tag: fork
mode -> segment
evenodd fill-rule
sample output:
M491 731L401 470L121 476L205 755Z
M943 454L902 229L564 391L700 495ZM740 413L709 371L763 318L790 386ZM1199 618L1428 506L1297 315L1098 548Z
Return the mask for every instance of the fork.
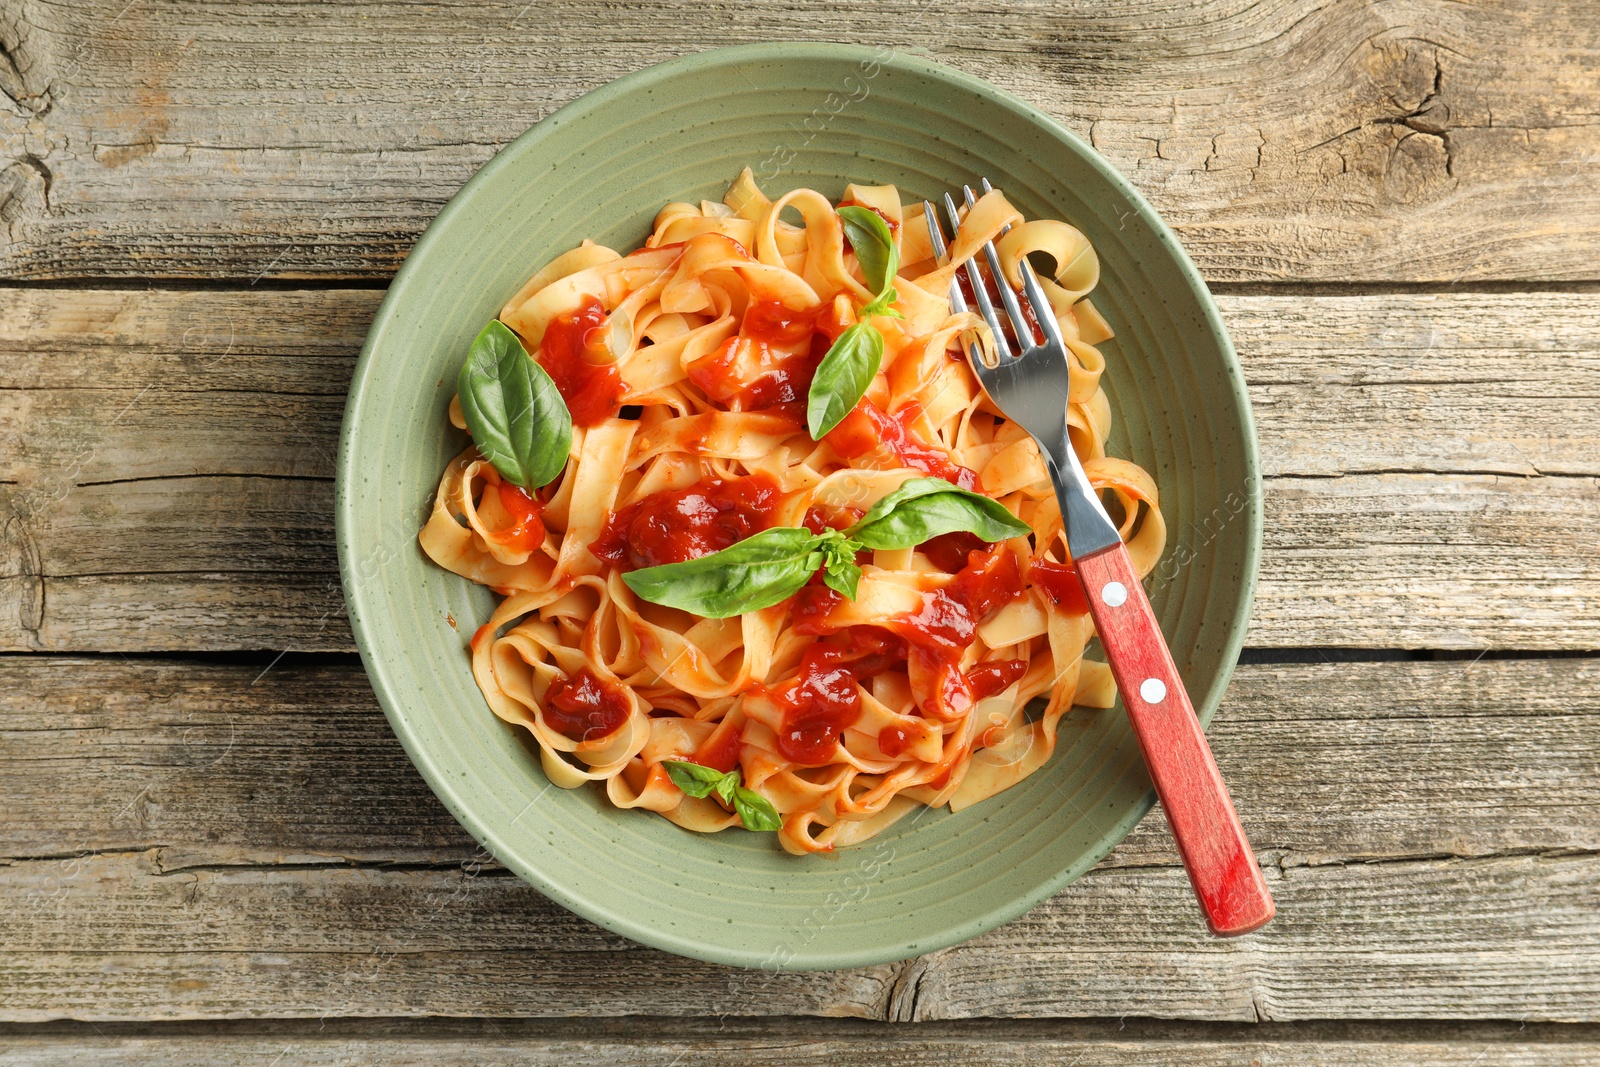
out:
M1000 410L1032 435L1045 459L1065 523L1067 544L1103 647L1184 864L1210 929L1219 936L1234 936L1257 929L1272 919L1276 909L1151 607L1116 526L1111 521L1071 445L1067 427L1068 366L1066 347L1052 308L1029 261L1021 259L1024 296L1046 339L1039 344L1015 293L1006 281L992 240L982 250L1021 353L1013 352L975 256L964 265L980 313L993 333L997 365L987 367L978 344L968 344L969 361L978 380ZM935 206L923 202L934 254L942 263L948 254ZM957 278L950 286L950 302L957 312L969 310ZM956 201L946 192L943 202L952 227L960 229ZM976 203L972 188L963 188L967 208Z

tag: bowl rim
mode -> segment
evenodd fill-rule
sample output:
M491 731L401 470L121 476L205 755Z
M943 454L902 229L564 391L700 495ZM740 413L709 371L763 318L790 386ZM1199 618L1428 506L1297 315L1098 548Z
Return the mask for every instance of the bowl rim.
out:
M495 153L451 198L414 244L378 306L353 372L341 425L335 477L335 533L342 586L354 639L378 703L414 766L454 818L493 856L549 899L608 930L645 945L706 962L771 970L769 953L712 945L638 921L637 917L570 894L517 856L517 850L474 810L424 746L418 744L394 694L399 691L363 622L366 593L352 558L359 494L352 491L351 464L360 407L374 375L374 353L386 344L391 308L402 302L420 261L458 217L470 212L482 189L554 129L609 103L697 69L794 58L864 61L950 83L1041 127L1073 151L1119 193L1162 242L1198 303L1219 351L1241 430L1248 496L1244 511L1241 598L1224 643L1215 699L1197 710L1203 726L1208 726L1227 689L1244 642L1258 578L1263 526L1262 481L1255 423L1239 359L1211 292L1174 232L1134 186L1089 144L1045 113L985 80L913 54L843 43L778 41L716 48L682 55L623 75L580 96L542 118ZM1156 797L1152 788L1107 830L1099 844L1033 889L928 937L846 951L799 950L778 969L796 971L839 969L898 961L958 944L1021 916L1100 863L1153 808Z

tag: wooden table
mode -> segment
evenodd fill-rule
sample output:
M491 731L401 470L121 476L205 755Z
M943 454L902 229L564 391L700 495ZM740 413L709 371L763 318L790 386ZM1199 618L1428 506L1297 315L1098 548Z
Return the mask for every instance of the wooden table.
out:
M802 1063L1585 1064L1600 1062L1600 631L1600 13L1584 0L1477 5L1447 0L1171 0L1119 15L1103 0L916 0L888 5L540 2L300 5L275 0L0 0L0 523L0 1064ZM566 913L484 857L429 792L391 734L351 648L331 535L333 452L349 372L383 288L421 229L474 170L540 116L627 71L712 44L787 37L907 44L1020 95L1092 141L1172 222L1215 290L1249 376L1266 470L1266 546L1249 647L1212 734L1281 910L1264 932L1226 943L1205 935L1160 817L1151 817L1096 871L1022 919L973 942L901 964L838 973L766 975L703 965L645 949Z

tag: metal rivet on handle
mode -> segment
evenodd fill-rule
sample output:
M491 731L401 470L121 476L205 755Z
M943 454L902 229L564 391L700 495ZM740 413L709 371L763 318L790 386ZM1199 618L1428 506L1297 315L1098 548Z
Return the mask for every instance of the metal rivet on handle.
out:
M1167 688L1161 680L1156 678L1147 678L1140 685L1140 695L1147 704L1158 704L1162 702L1167 694Z
M1101 597L1104 603L1113 608L1120 607L1126 602L1128 594L1127 588L1121 583L1113 581L1108 583L1102 588Z

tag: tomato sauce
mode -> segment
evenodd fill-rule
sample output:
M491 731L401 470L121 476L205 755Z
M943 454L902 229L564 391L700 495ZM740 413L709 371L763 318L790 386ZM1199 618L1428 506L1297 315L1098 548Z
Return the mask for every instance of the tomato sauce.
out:
M598 558L629 569L691 560L726 548L772 525L773 515L783 497L776 479L764 472L732 479L707 479L683 489L661 491L648 496L612 514L590 551Z
M844 597L824 584L819 572L796 594L791 611L792 624L797 634L806 635L820 635L834 632L834 628L828 622L828 615L847 602Z
M1022 659L993 661L975 665L966 675L971 688L973 700L978 700L1000 693L1024 675L1028 671L1029 661Z
M912 743L911 735L902 727L892 724L880 730L877 739L878 746L885 756L892 758L900 756Z
M1003 548L971 552L966 564L949 584L931 594L916 614L902 617L892 623L915 647L961 650L971 643L979 622L1021 594L1023 586L1015 555Z
M826 529L844 530L855 524L864 514L862 509L846 506L812 505L807 510L801 525L814 534L822 534Z
M732 410L746 411L806 401L816 369L844 326L832 312L832 305L798 312L777 301L757 298L748 305L738 335L729 339L717 351L692 363L688 373L690 381L714 402Z
M842 732L858 720L862 702L857 682L898 666L905 657L904 645L897 637L871 627L855 627L808 647L802 657L798 680L777 695L784 709L781 729L777 733L778 752L796 764L816 766L831 761Z
M907 425L921 410L913 402L894 415L887 414L869 399L864 399L825 436L826 441L840 456L851 459L867 456L880 448L904 466L919 470L928 475L942 478L968 490L977 490L977 473L969 468L953 463L943 451L920 441Z
M626 722L631 712L631 703L625 691L619 686L599 678L586 666L574 674L557 680L547 689L543 709L543 719L547 726L574 741L591 741L608 737Z
M696 751L691 758L692 762L724 772L732 771L739 763L742 750L742 724L723 722Z
M924 553L933 564L945 572L954 574L966 567L970 552L984 550L990 545L973 534L963 531L955 531L932 539L918 546L918 550Z
M556 316L548 325L537 354L537 360L550 375L566 403L575 425L587 427L596 425L618 413L627 388L616 365L609 362L595 362L592 357L604 355L604 348L592 334L605 323L608 314L596 298L587 295L578 309Z
M832 760L840 734L859 717L861 703L855 675L849 668L817 659L808 651L803 660L800 679L782 697L785 707L781 728L777 735L777 747L783 756L799 765L821 765Z
M1031 301L1024 298L1018 301L1022 310L1024 318L1028 323L1031 335L1031 344L1043 344L1045 340L1045 334L1038 318L1033 309Z
M924 701L923 711L948 721L965 712L1003 676L976 667L973 676L960 671L960 658L974 638L978 625L987 617L1022 594L1023 584L1015 555L1001 547L969 553L968 562L948 585L928 596L919 612L890 621L889 627L906 639L919 668L932 674L932 696Z
M963 268L956 271L956 281L969 308L976 307L976 293L967 270Z
M1049 599L1068 613L1080 614L1088 612L1089 607L1075 569L1071 564L1036 559L1030 566L1028 576L1029 583L1044 592Z
M546 535L546 529L542 520L542 504L514 483L501 481L497 487L499 500L503 508L512 517L512 525L502 530L493 532L489 537L497 544L517 552L533 552L542 545Z
M1027 661L1020 660L978 665L965 674L960 668L961 657L974 639L978 625L997 610L1021 596L1024 586L1015 555L1000 546L972 550L950 583L926 596L920 610L888 620L884 627L903 640L912 673L930 675L924 687L932 692L923 702L923 711L945 721L956 719L981 698L1001 691L1027 671ZM799 634L826 634L833 632L827 618L846 601L816 578L796 595L792 611L793 627ZM851 634L872 627L854 627Z
M821 308L800 311L792 309L780 302L771 299L753 298L748 306L741 323L740 336L762 346L793 349L809 345L821 317Z

